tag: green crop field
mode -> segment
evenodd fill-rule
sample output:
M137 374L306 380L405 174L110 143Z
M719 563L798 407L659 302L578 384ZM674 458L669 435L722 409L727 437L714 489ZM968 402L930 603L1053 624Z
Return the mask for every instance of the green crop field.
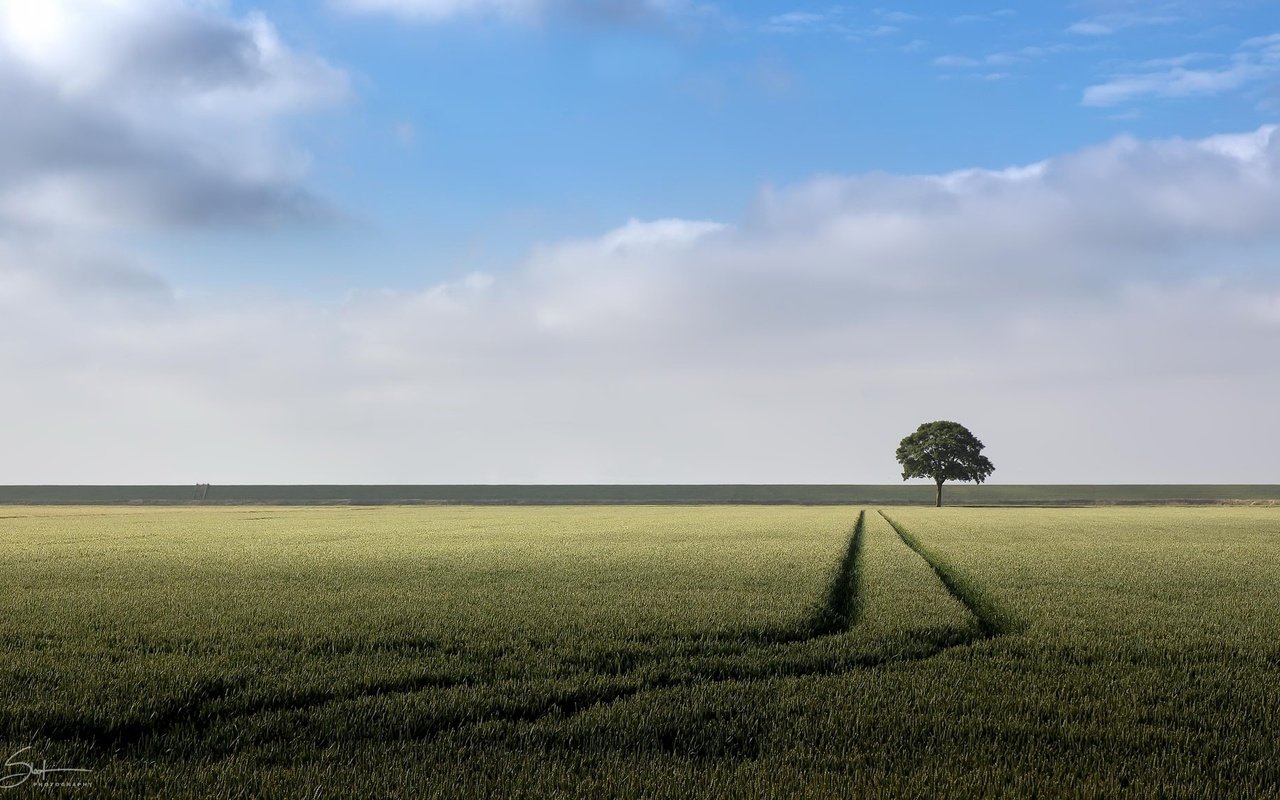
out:
M1069 796L1276 797L1280 781L1280 509L1259 507L1016 509L740 505L684 507L0 507L0 749L9 761L92 771L44 775L45 787L24 767L3 767L15 796L312 797Z

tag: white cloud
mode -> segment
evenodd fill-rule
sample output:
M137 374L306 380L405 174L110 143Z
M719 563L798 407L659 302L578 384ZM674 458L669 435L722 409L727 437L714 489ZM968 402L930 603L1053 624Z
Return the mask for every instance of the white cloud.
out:
M1253 37L1245 41L1242 46L1247 49L1259 49L1269 54L1269 60L1276 60L1277 57L1276 48L1280 48L1280 33L1274 33L1268 35Z
M307 166L306 154L289 145L280 134L280 123L292 114L338 102L348 89L345 74L319 59L291 51L264 16L231 17L210 3L169 0L0 0L0 104L7 110L0 131L0 224L57 229L215 223L266 225L332 213L300 183Z
M924 18L915 14L895 10L878 8L873 11L878 17L890 23L898 24L902 24L920 21Z
M1117 75L1106 82L1087 87L1082 98L1082 105L1102 107L1114 106L1143 97L1177 98L1218 94L1237 90L1280 75L1280 34L1272 36L1256 37L1245 41L1234 55L1224 63L1215 67L1189 68L1184 64L1205 60L1208 56L1197 54L1147 62L1148 70Z
M946 68L970 68L983 65L1003 67L1039 60L1058 54L1071 51L1078 48L1064 43L1035 46L1026 46L1013 50L989 53L981 58L959 55L946 55L935 58L932 62L934 66ZM982 77L999 79L1009 77L1006 73L990 73Z
M736 224L682 220L632 221L594 238L544 245L508 272L470 275L417 292L360 292L340 303L175 294L108 264L84 266L73 253L0 251L0 366L11 389L0 396L0 414L11 420L0 482L78 481L351 482L588 481L893 481L893 443L925 419L959 417L987 441L1004 481L1258 481L1280 439L1271 405L1280 385L1271 363L1280 344L1280 278L1273 269L1280 242L1280 131L1270 126L1251 133L1190 141L1125 139L1021 167L930 175L828 176L762 192ZM23 267L37 257L48 269Z
M933 58L933 65L948 68L964 68L976 66L983 62L969 56L947 55Z
M1182 17L1169 14L1147 14L1126 12L1120 13L1106 14L1081 20L1068 27L1068 33L1086 36L1108 36L1130 28L1175 24L1182 21Z
M1163 72L1119 76L1105 83L1087 87L1082 98L1082 105L1106 107L1117 105L1142 96L1154 96L1166 98L1178 98L1199 95L1210 95L1238 89L1272 73L1271 69L1259 65L1243 62L1237 62L1218 69L1191 69L1175 67Z
M1068 28L1068 32L1083 35L1099 36L1112 34L1116 31L1112 26L1096 21L1085 20L1075 23Z
M1147 59L1139 64L1142 69L1153 70L1184 66L1198 61L1211 60L1215 57L1210 54L1197 52L1162 58Z
M794 11L772 16L766 21L766 28L780 32L797 31L826 23L828 19L827 15L809 12Z
M712 6L687 0L568 0L330 0L335 7L353 13L383 13L426 23L440 23L456 19L477 18L494 18L522 21L532 21L551 16L565 16L599 22L631 22L651 20L697 18L715 14Z
M820 12L808 11L791 11L770 16L759 26L764 33L781 34L822 33L837 35L852 41L861 41L868 38L884 37L900 33L903 26L920 20L920 16L883 9L873 9L869 17L856 17L851 6L831 6Z
M387 12L409 17L416 17L432 20L439 20L457 16L473 14L495 14L506 16L528 17L541 10L547 4L541 0L337 0L337 5L348 10L360 12Z
M991 22L1014 17L1018 13L1013 9L1006 8L985 14L964 14L955 16L951 18L951 23L962 24L969 24L983 22Z

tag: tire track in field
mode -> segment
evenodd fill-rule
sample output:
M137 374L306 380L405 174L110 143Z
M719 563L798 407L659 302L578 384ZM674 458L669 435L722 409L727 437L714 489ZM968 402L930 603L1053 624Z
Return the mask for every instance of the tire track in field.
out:
M810 619L808 635L800 641L848 631L856 621L861 610L861 563L865 531L866 510L860 511L844 555L828 589L825 602Z
M879 514L893 529L906 546L922 558L932 569L949 593L965 606L974 617L984 638L990 638L1021 629L1022 625L1004 610L981 588L942 557L925 547L913 534L880 510Z
M797 628L748 639L739 653L687 658L685 673L635 678L632 674L655 663L641 658L621 670L605 671L588 667L579 672L613 681L562 692L542 703L523 708L486 709L480 714L434 720L414 738L428 738L486 722L534 722L555 717L569 717L594 707L608 705L646 692L699 683L713 683L816 674L828 674L880 665L891 658L854 659L836 669L825 663L764 663L744 665L734 661L753 652L783 652L798 644L846 632L856 618L865 510L858 517L848 543L822 604ZM237 683L219 681L186 694L143 720L95 723L63 718L42 726L35 734L55 741L78 740L112 751L140 746L178 730L199 733L220 722L280 712L306 711L337 703L435 690L490 685L494 682L436 673L362 685L341 691L311 690L237 708L226 703L243 687Z
M485 682L450 674L428 673L395 680L357 686L342 690L309 690L246 706L223 704L245 688L244 681L210 681L152 713L144 720L134 719L107 722L89 722L67 718L56 719L35 730L33 735L55 741L82 741L113 751L143 744L173 731L200 732L217 723L282 711L303 710L339 702L392 695L484 685Z
M409 731L381 731L378 738L426 740L487 723L533 723L565 719L654 692L689 686L709 686L811 676L835 676L889 665L917 662L1010 630L1008 618L977 588L885 514L879 511L905 545L927 562L942 583L972 614L978 626L924 628L876 641L885 647L877 652L801 652L802 645L847 633L856 625L862 608L862 555L867 512L861 511L822 602L795 630L774 632L766 637L747 637L739 652L679 659L639 658L616 670L582 669L582 677L601 679L592 685L573 687L526 706L465 710L424 720ZM113 750L141 747L175 731L198 733L220 723L275 713L305 712L331 705L427 691L496 685L493 681L436 673L362 685L339 691L312 690L239 707L226 703L240 687L224 683L182 699L149 720L87 725L64 719L38 733L54 740L76 740ZM744 657L761 656L759 661L744 661Z

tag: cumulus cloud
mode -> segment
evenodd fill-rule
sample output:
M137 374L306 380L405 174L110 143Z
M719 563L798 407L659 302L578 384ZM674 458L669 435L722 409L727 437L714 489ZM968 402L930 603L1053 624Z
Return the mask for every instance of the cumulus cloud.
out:
M1280 131L1266 127L1250 133L1191 140L1144 141L1128 138L1016 168L921 175L827 176L761 191L744 217L731 223L684 220L632 221L593 238L542 245L506 272L467 275L417 292L360 292L338 302L171 296L155 287L111 280L71 298L32 275L0 287L0 341L31 343L0 349L0 364L14 389L0 397L0 414L27 423L11 430L0 481L492 482L513 481L891 481L895 440L925 419L959 417L986 440L1006 481L1257 481L1280 440L1271 405L1280 387L1272 362L1280 342L1280 278L1273 269L1280 238Z
M279 124L290 115L334 103L348 91L345 74L320 59L291 51L263 15L229 16L216 4L175 0L0 0L0 104L7 110L0 131L0 225L57 230L212 224L267 225L332 215L332 210L304 186L307 155L286 142Z

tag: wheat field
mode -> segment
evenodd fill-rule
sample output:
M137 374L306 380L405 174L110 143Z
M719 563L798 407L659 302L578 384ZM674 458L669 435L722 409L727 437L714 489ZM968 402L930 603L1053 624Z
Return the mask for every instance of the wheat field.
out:
M18 760L90 771L39 776L8 766L29 788L44 779L46 793L183 797L802 796L1273 796L1280 792L1276 748L1280 711L1280 510L1265 508L969 509L739 506L459 507L224 508L7 507L0 516L0 748Z

